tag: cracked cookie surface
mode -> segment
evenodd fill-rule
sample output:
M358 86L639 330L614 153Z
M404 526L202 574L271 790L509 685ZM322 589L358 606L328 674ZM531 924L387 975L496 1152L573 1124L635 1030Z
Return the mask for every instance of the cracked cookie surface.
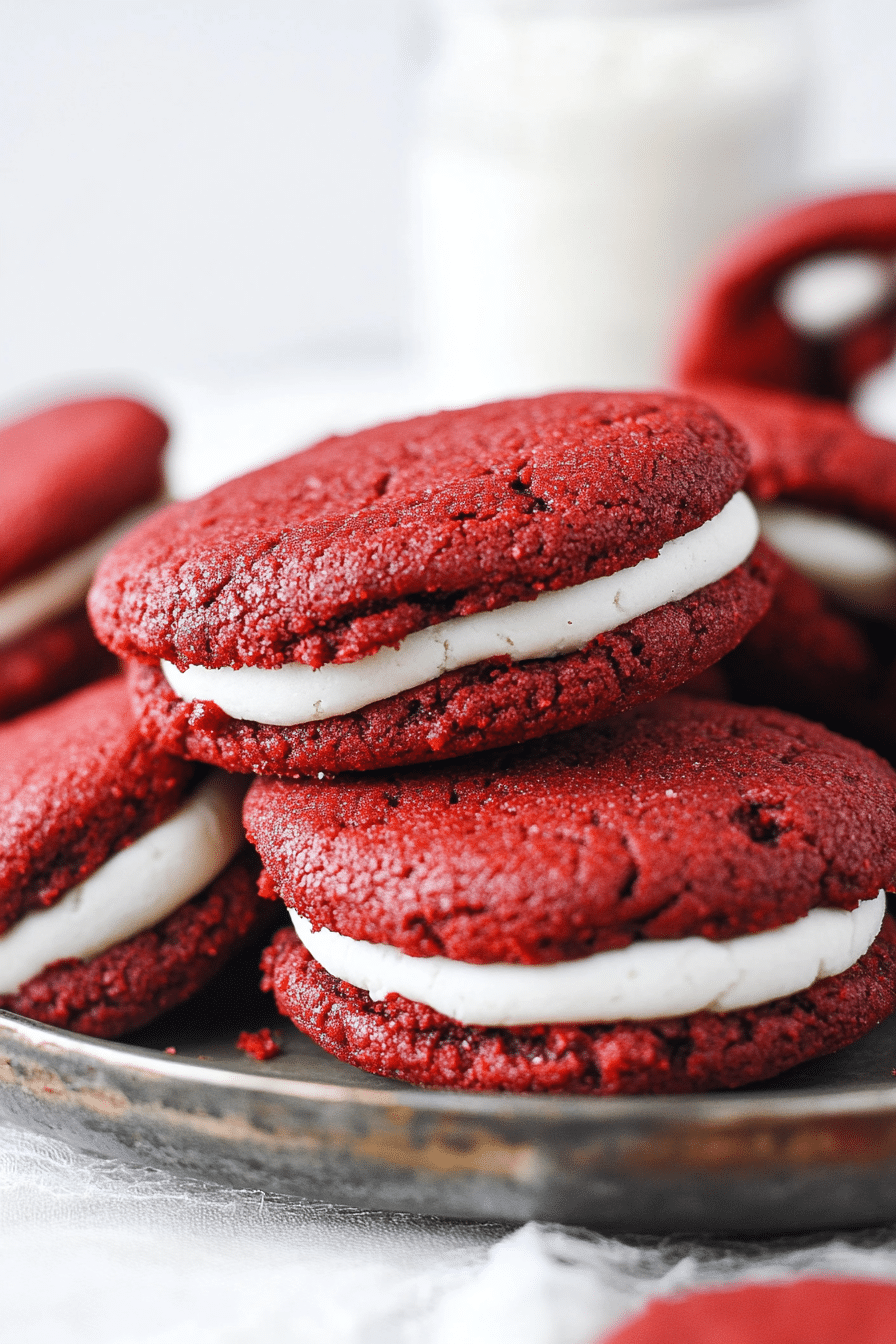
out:
M431 415L330 440L219 488L200 499L173 505L134 531L103 562L90 597L91 616L102 640L120 656L186 665L274 667L291 660L310 665L354 661L431 624L535 597L541 591L570 587L632 565L716 515L744 481L747 453L738 435L716 413L694 399L661 393L577 393L551 395Z

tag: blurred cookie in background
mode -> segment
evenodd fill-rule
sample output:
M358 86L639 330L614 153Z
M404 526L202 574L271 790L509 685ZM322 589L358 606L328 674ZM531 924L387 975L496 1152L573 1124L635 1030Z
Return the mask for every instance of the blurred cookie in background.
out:
M158 502L162 493L162 453L169 435L166 424L151 408L126 398L99 398L58 404L0 429L0 453L4 486L0 502L0 718L4 720L115 670L115 662L93 637L83 603L95 568L103 553Z
M652 1300L641 1312L595 1344L677 1344L684 1339L690 1344L838 1344L845 1339L852 1344L889 1344L893 1336L893 1318L896 1307L896 1287L892 1283L869 1280L805 1278L792 1282L749 1282L712 1286L690 1293Z
M773 603L765 617L711 673L717 678L718 694L749 704L772 704L797 712L867 744L891 761L896 760L896 627L879 622L861 621L842 610L817 585L788 565L783 565ZM713 694L708 686L694 685L694 693Z
M673 367L675 382L690 388L716 382L730 382L848 401L865 376L889 359L896 347L896 191L880 191L821 199L775 215L744 232L712 265L685 314Z
M896 335L896 192L874 192L813 202L766 221L736 242L711 270L685 319L675 374L680 383L703 396L741 432L751 453L746 488L757 508L764 538L789 562L768 614L723 663L732 695L752 703L772 703L817 718L893 757L896 752L896 442L866 425L848 402L859 396L870 375L893 355Z
M733 384L716 384L704 391L721 413L742 432L751 454L746 488L756 505L764 537L784 559L775 595L765 616L722 663L733 697L753 704L773 704L809 716L862 741L890 759L896 758L896 443L865 428L848 408L830 400Z

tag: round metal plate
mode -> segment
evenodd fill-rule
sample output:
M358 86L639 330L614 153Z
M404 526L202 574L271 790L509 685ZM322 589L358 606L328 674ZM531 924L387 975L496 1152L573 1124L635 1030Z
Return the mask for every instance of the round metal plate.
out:
M270 999L257 993L257 954L251 952L228 968L200 996L122 1043L104 1043L0 1012L0 1115L99 1155L123 1157L200 1179L350 1206L468 1218L554 1220L615 1231L760 1233L865 1225L896 1218L896 1016L848 1050L740 1092L677 1098L577 1098L458 1093L413 1088L371 1076L334 1060L276 1015ZM260 1064L234 1049L238 1031L266 1025L282 1030L283 1054Z

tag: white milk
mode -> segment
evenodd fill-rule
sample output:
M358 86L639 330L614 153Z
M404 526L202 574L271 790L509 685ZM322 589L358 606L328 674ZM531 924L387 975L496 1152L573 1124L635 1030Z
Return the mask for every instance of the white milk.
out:
M660 0L442 0L442 45L432 74L415 173L415 224L421 335L433 372L449 392L474 396L578 384L637 386L662 380L667 343L683 295L723 235L793 191L804 96L803 43L799 8L791 3L689 3Z

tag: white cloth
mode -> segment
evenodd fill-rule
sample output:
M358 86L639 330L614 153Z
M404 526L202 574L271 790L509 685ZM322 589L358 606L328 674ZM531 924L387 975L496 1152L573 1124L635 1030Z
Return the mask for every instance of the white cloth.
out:
M615 1239L568 1228L531 1223L519 1228L353 1211L174 1179L171 1175L113 1161L85 1158L64 1144L6 1127L0 1130L0 1283L3 1338L28 1344L356 1344L589 1344L653 1296L740 1278L771 1278L816 1273L896 1279L896 1230L755 1244L654 1238Z

